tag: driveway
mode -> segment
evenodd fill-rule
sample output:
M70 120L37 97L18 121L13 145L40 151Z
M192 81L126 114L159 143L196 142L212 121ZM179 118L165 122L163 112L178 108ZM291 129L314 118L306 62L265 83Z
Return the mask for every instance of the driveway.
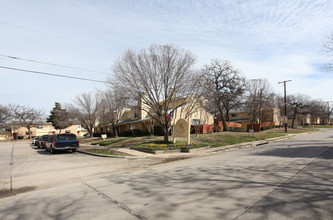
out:
M130 170L144 168L154 164L162 163L164 159L158 158L135 159L127 158L111 158L97 157L79 153L63 152L58 152L52 155L43 149L38 149L26 141L19 141L17 142L0 142L0 191L9 191L12 177L12 188L15 190L37 189L50 187L73 182L78 182L95 178L107 175L112 175Z

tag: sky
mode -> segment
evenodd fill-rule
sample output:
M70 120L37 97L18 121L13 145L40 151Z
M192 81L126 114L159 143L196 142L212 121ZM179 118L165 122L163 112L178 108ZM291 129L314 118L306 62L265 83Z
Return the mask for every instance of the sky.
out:
M112 76L112 65L129 49L137 51L148 48L153 44L171 44L190 51L198 57L194 68L199 70L213 59L227 60L248 79L268 79L274 92L283 96L283 85L277 83L286 80L293 80L287 83L287 94L305 94L314 99L321 99L325 101L333 101L333 72L323 71L322 66L333 58L323 51L323 45L333 30L333 0L300 0L296 1L284 0L208 0L181 0L117 0L66 0L50 1L0 0L0 77L1 93L0 104L17 104L42 109L47 116L57 102L62 104L73 103L75 96L105 88L105 84L95 81L105 81L108 76ZM55 74L95 80L89 81L45 75L40 73ZM45 63L56 64L59 66L45 64ZM19 71L27 70L35 72Z

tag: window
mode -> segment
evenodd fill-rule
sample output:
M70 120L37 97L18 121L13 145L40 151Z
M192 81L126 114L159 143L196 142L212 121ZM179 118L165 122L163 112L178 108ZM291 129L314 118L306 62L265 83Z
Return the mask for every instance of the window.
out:
M138 113L137 109L134 109L134 118L138 118Z
M77 128L80 129L81 127L81 125L77 125Z
M66 134L68 135L65 134L61 134L63 135L58 135L57 138L57 140L61 141L62 140L76 140L76 136L72 134Z
M192 125L200 125L200 119L192 119Z
M43 129L43 125L37 125L37 129Z
M231 114L231 117L237 117L237 114Z

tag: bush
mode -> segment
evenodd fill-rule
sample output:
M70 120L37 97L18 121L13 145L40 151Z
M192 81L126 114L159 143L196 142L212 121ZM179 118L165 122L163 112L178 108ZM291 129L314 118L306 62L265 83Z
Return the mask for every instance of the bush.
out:
M145 136L150 136L150 134L148 130L141 131L142 134L140 135Z
M236 132L244 132L247 130L245 128L239 127L241 128L237 127L229 127L229 131Z
M221 132L221 127L220 127L215 124L214 123L213 132Z
M261 130L262 131L274 128L277 126L273 125L271 126L267 126L261 127L260 131Z
M123 131L119 133L119 136L122 137L127 137L132 136L132 132L130 131Z
M132 136L142 136L142 132L143 133L140 129L135 129L133 130L132 131Z
M93 133L93 137L101 137L101 133Z
M164 136L164 134L163 130L161 126L154 126L154 135L157 136Z
M195 131L194 127L191 126L191 128L190 133L193 134L195 133Z

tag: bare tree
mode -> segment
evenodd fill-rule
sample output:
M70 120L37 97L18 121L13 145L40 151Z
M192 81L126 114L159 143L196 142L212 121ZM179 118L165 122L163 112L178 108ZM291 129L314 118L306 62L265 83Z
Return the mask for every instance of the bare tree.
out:
M101 115L100 119L100 123L103 124L110 124L112 125L113 133L116 137L118 136L118 132L117 128L123 112L121 111L129 105L130 99L127 93L119 88L115 86L107 88L105 91L101 91L101 108L102 112L99 114Z
M298 94L294 95L289 95L287 98L287 102L289 106L291 113L292 121L291 128L294 128L296 116L300 114L305 114L307 113L307 109L310 103L311 98L309 96L302 94Z
M152 120L145 120L147 121L143 121L143 125L147 128L148 131L150 136L154 135L154 121Z
M305 111L310 114L311 114L312 123L317 123L317 120L320 119L320 123L323 124L329 124L330 122L330 117L333 111L333 106L330 106L330 102L326 102L321 100L310 100L307 105Z
M269 115L273 108L274 102L274 94L271 90L271 88L267 79L256 79L252 80L249 80L248 85L247 92L247 96L246 107L250 114L251 120L251 124L253 125L256 121L260 125L263 121L268 119L271 116Z
M3 105L0 105L0 128L5 128L9 125L11 121L11 117L10 110L7 106Z
M326 65L324 65L324 69L328 71L333 71L333 32L327 37L327 41L324 43L323 47L325 52L329 55L330 59Z
M144 49L137 53L129 49L118 62L114 63L114 79L108 79L116 85L127 91L134 97L141 95L142 108L141 111L145 111L150 117L161 125L164 133L164 141L168 143L168 136L171 118L167 117L168 113L172 113L175 109L188 103L193 97L180 99L177 103L173 102L175 97L185 97L198 91L196 88L197 80L196 75L192 69L196 59L194 55L189 51L175 47L171 45L153 45L148 49Z
M29 140L31 137L31 128L39 123L43 116L43 110L32 108L32 107L17 105L10 104L9 107L9 108L13 117L13 123L19 126L23 126L27 128L28 130L29 136Z
M99 117L99 112L101 104L100 97L99 93L95 93L89 92L87 93L82 93L81 95L77 95L74 100L74 104L69 105L68 108L68 112L70 113L70 117L79 121L84 128L88 131L91 137L93 136L94 127L95 127L98 121Z
M230 62L223 60L215 59L211 61L211 64L207 65L202 69L201 74L203 85L205 89L205 95L213 104L220 114L222 121L224 131L228 130L227 126L226 121L229 121L229 115L230 111L240 105L242 96L245 90L245 79L241 76L240 72L231 65Z

